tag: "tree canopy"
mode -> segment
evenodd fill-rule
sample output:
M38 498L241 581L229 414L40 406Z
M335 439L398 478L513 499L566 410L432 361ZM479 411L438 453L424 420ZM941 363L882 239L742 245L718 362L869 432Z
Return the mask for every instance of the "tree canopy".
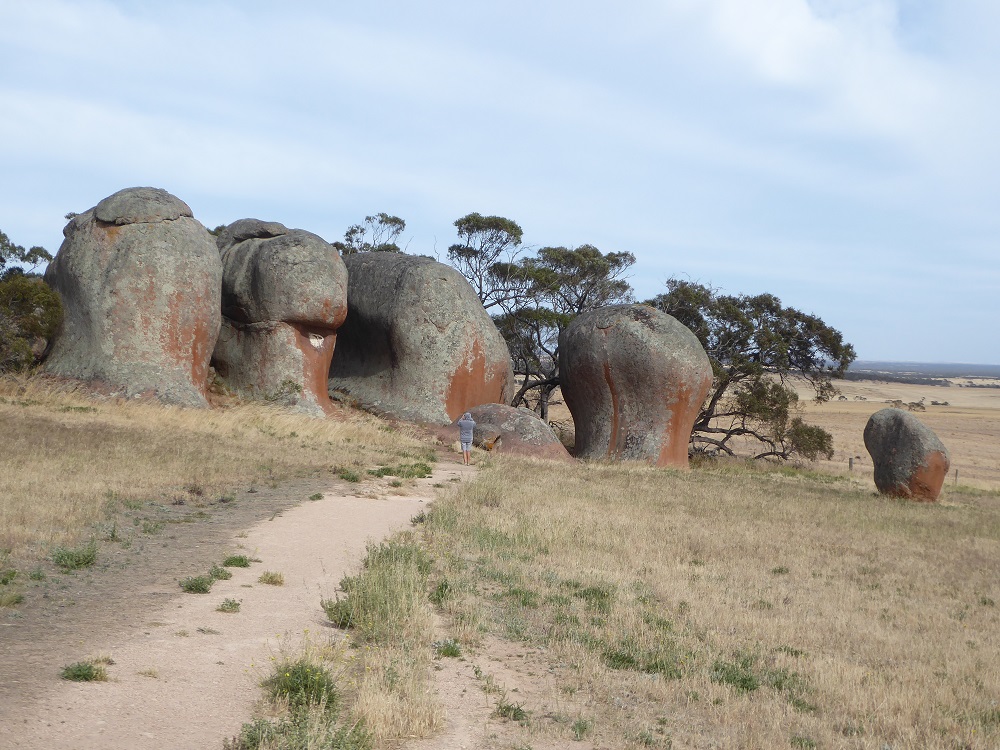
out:
M23 246L15 245L4 232L0 231L0 271L4 270L8 263L13 262L24 264L33 270L43 263L52 260L52 256L42 247L34 246L26 250Z
M401 252L400 248L396 242L406 226L404 219L383 212L379 212L373 216L366 216L363 222L351 226L346 230L343 243L339 241L331 243L343 254L351 254L363 252Z
M4 232L0 231L0 321L0 372L18 371L29 368L37 362L46 341L55 333L62 318L62 305L59 296L33 271L41 264L53 258L44 248L36 246L29 249L13 244ZM28 265L27 271L19 265L7 267L10 262Z
M550 395L558 386L558 340L560 331L577 315L587 310L632 299L632 288L621 276L635 261L634 254L623 252L605 254L591 244L575 248L543 247L533 256L498 260L512 245L514 237L496 231L490 241L477 246L472 243L460 246L462 263L455 265L470 281L484 303L499 309L494 319L510 350L515 374L522 381L511 403L533 407L546 420ZM504 219L489 217L502 232ZM517 242L521 228L517 227Z
M712 389L695 425L693 438L696 447L733 454L733 438L742 437L757 441L762 446L756 456L788 458L795 453L810 459L832 455L832 438L822 429L805 424L796 413L798 396L789 386L789 377L796 376L808 381L818 401L826 401L837 393L831 379L842 376L856 356L853 347L844 341L841 333L814 316L784 305L772 294L728 296L704 285L674 278L667 281L667 291L647 302L678 319L695 333L711 358L714 376Z
M454 222L460 242L449 246L447 253L448 261L471 283L486 310L497 308L507 311L521 307L529 290L530 285L522 267L517 261L524 232L516 222L500 216L483 216L478 213L470 213Z

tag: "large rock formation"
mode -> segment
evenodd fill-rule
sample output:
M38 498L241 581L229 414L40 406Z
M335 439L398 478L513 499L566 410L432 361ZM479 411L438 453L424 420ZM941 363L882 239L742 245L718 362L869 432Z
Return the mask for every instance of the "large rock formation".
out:
M713 379L710 360L692 331L667 314L646 305L615 305L580 314L561 334L559 345L559 368L562 393L575 421L576 457L646 460L658 466L687 467L690 432Z
M864 442L873 460L875 485L881 493L893 496L910 498L914 500L933 502L938 498L950 466L950 458L945 447L932 430L910 413L896 408L885 408L871 416L864 430Z
M227 226L216 238L223 264L222 295L222 329L212 359L218 373L233 390L245 396L280 402L319 416L332 410L327 383L338 330L347 313L347 271L336 249L317 235L272 222L244 219Z
M472 440L477 447L499 453L570 462L574 461L550 426L529 409L512 407L502 404L492 403L478 406L469 410L476 424ZM441 430L441 436L448 440L458 440L457 419L453 424Z
M344 394L368 410L410 421L446 425L474 405L509 400L513 383L508 347L469 284L456 270L428 258L394 253L374 252L349 255L345 259L348 271L348 317L340 332L331 372L331 388Z
M60 293L66 313L44 368L51 374L89 381L98 381L125 395L153 394L164 402L192 406L205 406L209 362L220 328L221 263L212 237L183 201L161 189L142 187L125 189L101 201L96 207L74 217L64 229L65 241L45 273L45 280Z

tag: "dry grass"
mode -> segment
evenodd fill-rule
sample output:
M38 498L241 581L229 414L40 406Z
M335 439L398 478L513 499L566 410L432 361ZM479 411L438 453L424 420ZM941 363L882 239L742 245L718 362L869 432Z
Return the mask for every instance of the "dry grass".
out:
M427 450L407 434L370 417L345 413L342 419L314 419L262 405L249 405L209 411L169 408L154 404L91 398L42 379L0 379L0 430L4 436L3 470L0 475L0 550L9 550L12 561L27 562L42 558L55 546L76 544L94 525L125 504L182 497L190 501L209 500L230 488L345 467L363 468L378 462L423 459Z
M429 686L429 670L432 660L431 644L434 634L434 623L427 596L427 578L431 563L411 533L405 532L379 544L370 544L360 571L340 583L346 597L323 603L329 618L340 627L346 627L362 658L356 661L356 693L351 712L381 746L403 738L428 736L441 726L443 717Z
M943 505L922 505L882 499L844 479L786 469L775 471L732 464L679 473L626 465L554 468L547 464L494 460L477 479L434 504L425 532L440 566L438 589L463 644L490 633L548 649L554 677L543 705L524 705L532 720L522 739L575 739L568 706L586 706L589 736L600 746L769 748L794 747L992 748L1000 745L1000 616L1000 492L951 492Z

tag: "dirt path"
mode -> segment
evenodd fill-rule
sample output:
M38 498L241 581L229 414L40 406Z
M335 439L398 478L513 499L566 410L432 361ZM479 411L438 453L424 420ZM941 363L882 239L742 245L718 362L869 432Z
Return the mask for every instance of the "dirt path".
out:
M136 574L135 567L109 572L98 581L79 580L53 592L22 619L4 623L0 637L0 748L55 748L217 748L247 720L260 694L259 683L283 648L293 652L308 633L320 633L328 627L318 602L332 595L344 574L352 571L361 558L367 540L378 539L402 527L433 498L432 484L465 477L469 471L458 464L439 463L431 479L421 480L405 495L377 493L368 498L327 492L321 500L285 507L304 497L309 485L296 486L291 497L274 497L275 513L240 534L240 523L225 523L225 510L218 529L207 527L187 541L167 546L173 563L155 576ZM176 579L199 573L239 547L260 561L248 569L232 568L233 579L216 582L208 595L180 594ZM63 665L99 655L112 657L108 683L69 683L58 677ZM284 586L268 586L257 581L263 571L281 572ZM215 610L225 598L240 600L240 611L231 615ZM267 505L258 501L257 514Z

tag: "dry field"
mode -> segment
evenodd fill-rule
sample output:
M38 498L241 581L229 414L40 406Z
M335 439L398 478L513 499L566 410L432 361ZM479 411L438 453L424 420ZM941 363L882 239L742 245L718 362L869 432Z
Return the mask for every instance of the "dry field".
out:
M490 706L470 747L541 749L567 746L586 748L1000 748L1000 502L1000 391L843 382L846 401L805 405L808 420L833 431L837 454L832 462L799 467L710 462L685 473L631 465L556 465L477 455L480 478L443 490L418 535L434 560L427 591L444 616L442 637L455 637L471 676L454 691L464 711ZM209 503L235 486L276 487L289 477L334 477L340 470L426 457L434 448L412 434L368 417L346 413L338 420L313 420L254 405L202 412L93 399L34 381L0 382L0 421L4 434L0 495L0 563L23 569L44 561L54 546L78 543L98 533L122 508L141 503ZM942 503L926 506L876 496L860 434L869 415L891 399L918 400L952 402L919 414L949 446L960 483L947 485ZM366 687L353 693L358 712L367 712L376 735L390 736L440 722L434 702L422 689L401 690L401 666L431 652L426 624L411 635L374 639L364 657ZM412 729L389 728L392 717L404 717ZM846 459L860 455L851 475Z
M914 385L871 381L838 381L837 386L847 401L834 400L821 405L811 402L809 390L798 388L807 422L821 426L833 434L835 453L833 461L820 463L824 470L846 472L849 458L855 457L855 472L871 483L872 464L863 443L863 430L871 414L890 405L889 401L898 400L906 404L923 400L926 411L917 411L913 414L935 431L950 452L952 470L945 488L955 485L955 470L958 470L957 483L987 489L1000 488L1000 388L976 388L958 387L959 380L951 387ZM948 402L948 406L932 405L932 401Z
M182 501L192 506L213 501L232 488L302 476L335 473L338 467L361 467L402 457L424 455L428 449L407 433L363 414L345 413L340 420L316 420L256 404L211 411L168 408L156 404L89 398L81 393L40 380L0 379L0 427L3 449L0 459L0 568L5 554L12 564L27 564L46 557L55 546L73 544L96 532L93 525L106 520L131 503Z
M941 505L922 505L884 499L846 479L788 468L770 470L733 463L681 473L631 466L590 465L566 468L522 461L487 459L478 480L435 504L425 532L440 567L437 582L459 642L482 645L467 655L498 716L517 714L493 730L489 748L555 748L577 739L586 747L737 748L997 748L1000 742L1000 492L953 491Z

